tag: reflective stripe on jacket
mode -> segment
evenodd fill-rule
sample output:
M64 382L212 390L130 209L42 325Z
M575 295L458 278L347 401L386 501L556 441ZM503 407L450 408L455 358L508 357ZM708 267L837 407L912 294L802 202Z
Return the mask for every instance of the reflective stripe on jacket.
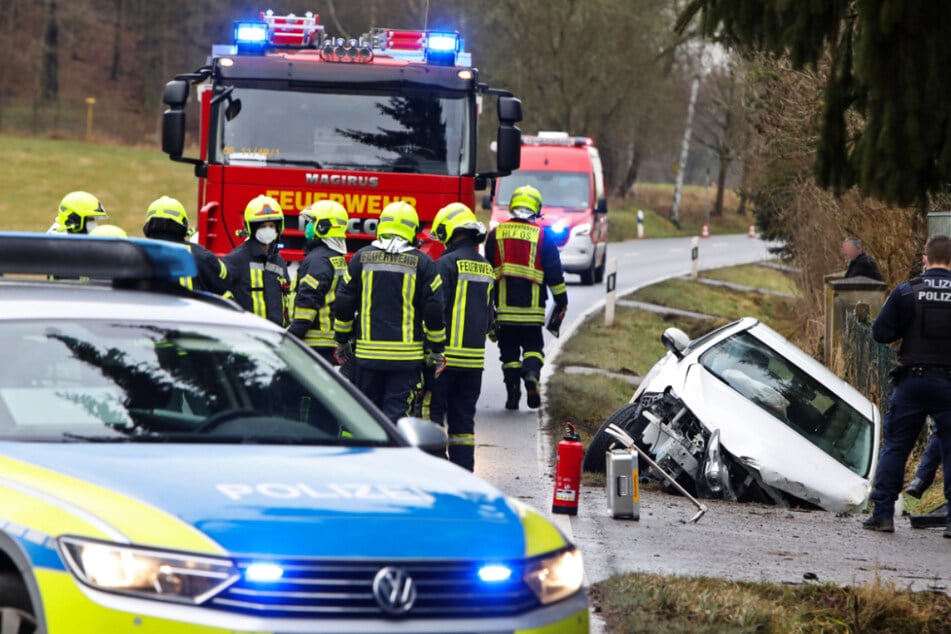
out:
M389 253L371 244L358 251L350 261L344 284L338 288L334 328L337 342L345 342L355 335L356 342L355 357L366 362L367 367L386 369L418 364L424 357L424 348L441 352L445 346L446 333L444 323L442 281L431 258L417 249L411 249L398 253Z
M484 368L485 341L492 317L491 295L494 284L494 273L492 265L477 252L476 244L471 240L465 239L450 245L445 253L435 262L444 284L444 295L446 302L446 325L448 334L445 352L448 367L479 369Z
M320 348L332 348L336 345L333 328L333 309L340 280L346 275L347 265L345 257L318 241L312 241L307 244L307 254L298 269L293 314L288 331L302 340L311 347Z
M559 253L555 242L543 228L521 220L510 220L499 225L489 233L485 248L486 257L493 267L496 275L495 300L497 308L497 323L540 324L545 323L546 285L558 307L567 306L567 293Z
M273 246L266 252L257 241L249 239L222 258L228 269L228 274L231 281L231 292L236 302L244 308L279 325L284 326L286 315L286 299L289 277L286 263Z

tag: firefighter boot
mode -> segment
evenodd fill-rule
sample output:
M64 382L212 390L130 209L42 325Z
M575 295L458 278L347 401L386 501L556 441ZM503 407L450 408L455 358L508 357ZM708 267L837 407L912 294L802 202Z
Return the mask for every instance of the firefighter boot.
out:
M505 409L510 410L518 410L521 396L521 391L519 382L506 380L505 384L507 395L505 405Z
M534 409L539 408L541 404L540 391L540 384L538 376L531 372L526 374L524 379L526 388L527 404L529 408Z
M521 391L520 387L521 381L521 370L520 365L516 368L503 366L503 378L507 395L505 405L505 409L510 410L518 410L521 397Z

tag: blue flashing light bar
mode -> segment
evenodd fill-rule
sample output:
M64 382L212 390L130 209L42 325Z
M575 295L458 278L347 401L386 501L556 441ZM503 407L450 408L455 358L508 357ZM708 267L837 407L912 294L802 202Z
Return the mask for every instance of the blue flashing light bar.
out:
M248 21L235 22L234 27L234 42L239 53L264 53L269 41L268 28L266 22Z
M459 40L458 34L454 33L446 33L432 32L428 34L426 45L427 50L439 52L455 52L458 50Z

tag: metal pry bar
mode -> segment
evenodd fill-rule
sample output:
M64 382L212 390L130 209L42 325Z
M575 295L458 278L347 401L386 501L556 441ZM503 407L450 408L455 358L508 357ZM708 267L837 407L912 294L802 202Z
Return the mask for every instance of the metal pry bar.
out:
M689 521L694 524L707 512L707 506L701 503L687 491L669 474L664 470L642 450L637 445L631 436L615 424L611 424L604 431L612 436L628 449L634 448L640 457L644 459L652 468L658 471L669 481L673 484L675 488L691 501L698 508L698 512Z

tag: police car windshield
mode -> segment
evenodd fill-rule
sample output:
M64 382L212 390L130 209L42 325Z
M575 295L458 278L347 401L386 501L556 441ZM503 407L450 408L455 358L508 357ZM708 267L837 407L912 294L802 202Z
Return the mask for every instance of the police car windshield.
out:
M384 445L395 444L390 434L340 382L292 339L276 332L203 325L149 325L104 321L61 323L37 321L0 323L0 342L5 352L5 363L0 366L0 440L30 440L107 442L111 441L226 442L281 444Z
M232 165L263 165L277 163L347 171L355 170L430 174L456 176L468 174L473 169L470 147L470 110L467 94L436 90L350 93L301 91L237 86L230 96L241 101L241 111L232 120L226 120L223 107L218 110L217 140L212 161Z
M534 186L541 193L544 207L554 207L572 210L585 210L591 208L590 187L590 179L588 174L576 172L530 171L519 170L511 176L500 179L496 199L499 206L506 207L515 189L524 185Z

